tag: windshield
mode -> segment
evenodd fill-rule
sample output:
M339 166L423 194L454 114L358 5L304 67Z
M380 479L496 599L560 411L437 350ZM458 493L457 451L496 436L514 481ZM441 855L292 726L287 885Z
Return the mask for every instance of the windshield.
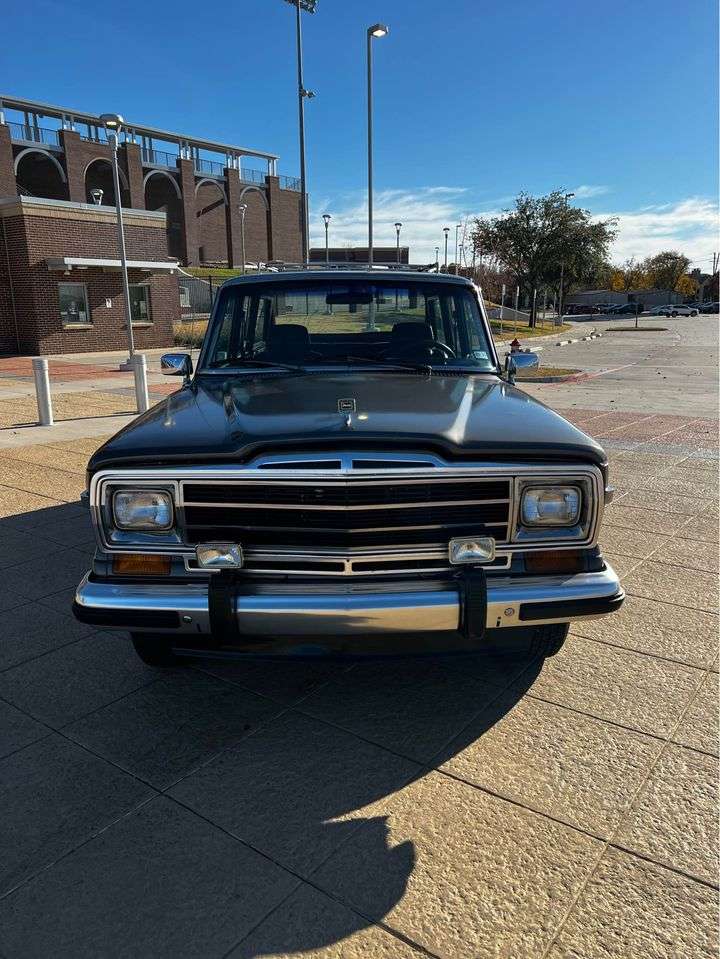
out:
M449 283L390 279L384 281L309 279L230 285L223 290L207 339L202 367L207 370L245 369L272 365L300 367L333 366L376 366L380 368L418 368L434 370L468 369L479 372L496 370L492 352L488 343L475 296L469 288Z

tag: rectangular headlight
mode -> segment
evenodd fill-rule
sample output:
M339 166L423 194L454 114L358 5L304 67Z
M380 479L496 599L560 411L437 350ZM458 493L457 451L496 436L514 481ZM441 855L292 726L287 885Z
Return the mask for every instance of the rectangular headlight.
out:
M573 527L579 520L582 504L582 495L578 486L544 486L542 487L528 487L522 492L520 524L527 527Z
M158 531L169 530L173 525L173 506L171 494L165 491L136 489L137 490L119 490L114 493L112 502L113 518L116 527L121 530Z

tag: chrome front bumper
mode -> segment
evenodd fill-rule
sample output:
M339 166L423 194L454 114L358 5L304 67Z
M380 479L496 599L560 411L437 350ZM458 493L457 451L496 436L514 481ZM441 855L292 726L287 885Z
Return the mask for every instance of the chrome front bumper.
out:
M464 622L464 599L461 587L443 588L408 588L408 583L365 586L315 587L302 593L299 587L265 587L248 595L240 592L233 600L239 631L244 635L265 637L284 636L335 636L457 632ZM130 584L94 579L88 573L78 587L74 608L77 618L103 628L174 633L190 637L211 634L208 584ZM486 629L560 623L602 616L619 607L625 597L615 573L609 565L601 572L540 577L487 577Z

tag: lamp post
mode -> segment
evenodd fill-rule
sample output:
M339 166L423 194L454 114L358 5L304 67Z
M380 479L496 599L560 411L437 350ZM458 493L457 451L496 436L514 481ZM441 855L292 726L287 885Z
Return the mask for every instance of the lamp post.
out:
M463 225L459 224L456 224L455 229L455 275L458 275L458 254L459 250L458 243L459 231Z
M559 325L562 325L562 309L563 297L564 275L564 258L561 262L560 286L558 302L558 315ZM564 195L565 204L566 210L569 198L573 198L575 194L571 192Z
M123 220L118 162L118 147L119 135L124 122L122 115L106 113L99 117L108 132L112 153L112 165L117 217L117 227L123 287L125 313L129 354L127 362L120 367L127 369L132 368L132 359L134 355L134 341L132 327L132 320Z
M329 223L331 219L331 215L326 213L323 216L325 231L325 260L326 264L329 264Z
M368 264L371 268L373 264L373 108L372 85L372 40L386 37L389 31L387 26L379 22L367 28L367 145L368 155L367 159L368 171Z
M298 86L299 139L301 194L301 244L303 265L307 264L309 247L308 236L308 218L306 184L305 128L304 115L304 99L313 98L315 94L304 87L303 74L301 10L312 14L316 11L317 0L285 0L295 7L296 13L297 82Z
M447 270L448 264L448 238L450 227L443 227L444 239L444 269Z
M239 204L238 208L241 219L241 256L242 260L241 271L244 276L246 269L245 231L245 218L247 210L247 204Z
M395 222L394 226L396 231L396 261L399 265L401 261L400 256L400 231L402 226L402 222Z
M435 261L436 267L439 271L439 248L437 245L435 248Z
M93 201L95 205L101 206L104 192L101 188L95 188L91 190L91 196Z

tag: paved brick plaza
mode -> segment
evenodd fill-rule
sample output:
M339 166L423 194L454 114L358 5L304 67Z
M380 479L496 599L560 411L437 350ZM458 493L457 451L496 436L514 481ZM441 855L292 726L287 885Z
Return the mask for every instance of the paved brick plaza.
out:
M0 796L0 953L7 957L161 956L240 957L283 955L402 957L687 957L709 959L716 954L717 608L717 422L703 416L592 409L592 383L577 388L568 415L609 449L617 498L607 512L601 540L629 595L618 615L575 626L562 653L544 663L467 657L360 663L210 664L160 674L139 663L125 636L99 633L72 620L69 610L74 585L88 566L93 537L79 500L86 461L100 438L60 440L0 450ZM565 393L538 390L548 404Z

